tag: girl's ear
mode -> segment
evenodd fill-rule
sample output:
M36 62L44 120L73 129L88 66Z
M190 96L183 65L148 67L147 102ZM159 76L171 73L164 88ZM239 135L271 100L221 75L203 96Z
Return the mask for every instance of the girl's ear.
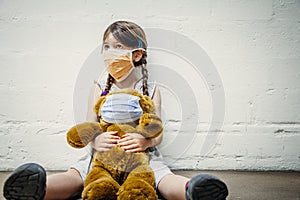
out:
M132 58L134 63L137 62L139 62L140 61L142 57L144 52L142 51L144 50L137 50L132 53Z

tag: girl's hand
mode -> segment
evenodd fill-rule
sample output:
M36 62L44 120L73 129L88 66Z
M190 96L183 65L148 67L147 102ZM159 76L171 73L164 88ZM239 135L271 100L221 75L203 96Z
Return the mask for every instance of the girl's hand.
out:
M149 147L151 147L152 141L151 143L151 139L148 139L141 135L142 134L134 133L126 133L126 134L122 136L122 137L118 142L118 143L121 147L123 149L127 152L131 152L132 153L144 151Z
M104 132L99 135L90 143L92 147L93 148L97 151L101 152L102 151L107 151L109 150L118 143L119 138L120 139L117 135L116 136L117 132Z

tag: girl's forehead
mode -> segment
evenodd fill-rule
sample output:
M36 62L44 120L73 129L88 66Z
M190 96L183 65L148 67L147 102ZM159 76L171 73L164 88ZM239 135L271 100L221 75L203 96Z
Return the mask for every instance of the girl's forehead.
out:
M104 39L104 43L120 43L113 35L112 33L109 33L105 40Z

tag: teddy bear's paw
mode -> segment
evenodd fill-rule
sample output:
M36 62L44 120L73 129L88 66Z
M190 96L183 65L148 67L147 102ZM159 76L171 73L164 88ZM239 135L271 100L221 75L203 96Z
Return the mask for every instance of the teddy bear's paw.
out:
M156 193L153 187L147 182L141 179L133 179L129 180L126 180L120 188L117 194L118 196L117 200L157 200L158 198Z
M162 133L163 129L162 121L161 121L160 117L154 114L152 114L146 113L142 115L140 119L139 124L137 127L137 131L141 133L147 138L152 138L156 137Z
M118 183L113 180L107 179L99 179L93 182L92 182L84 188L82 195L83 200L116 200L117 198L117 194L116 194L119 189L120 185L119 187Z
M82 148L88 144L91 140L93 140L96 135L102 133L102 130L98 122L86 122L84 123L78 124L70 129L67 134L67 140L70 145L75 148Z

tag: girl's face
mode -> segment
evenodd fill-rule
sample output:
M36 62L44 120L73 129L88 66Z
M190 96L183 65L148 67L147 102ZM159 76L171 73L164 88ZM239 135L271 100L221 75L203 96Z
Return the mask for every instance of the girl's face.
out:
M129 47L124 45L115 38L112 33L109 33L105 40L104 39L103 48L103 52L104 52L110 49L114 49L133 50L133 48ZM143 52L142 50L136 50L138 51L134 51L132 55L133 62L137 62L142 58Z
M116 39L115 38L112 33L109 33L105 40L104 39L103 47L103 51L106 51L110 49L122 49L131 50L132 48L126 46L121 43Z

